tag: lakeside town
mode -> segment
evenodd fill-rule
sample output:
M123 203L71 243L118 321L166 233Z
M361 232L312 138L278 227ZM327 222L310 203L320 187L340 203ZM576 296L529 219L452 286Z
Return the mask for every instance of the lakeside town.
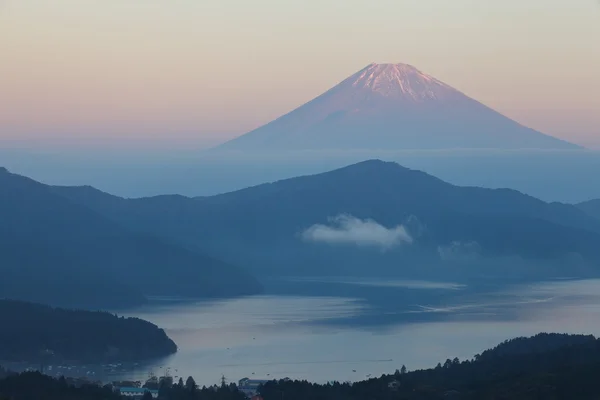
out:
M128 398L142 398L149 395L153 398L158 398L161 386L171 387L174 385L181 387L195 387L196 384L192 377L188 377L184 382L183 378L179 376L179 380L176 384L174 378L166 373L164 376L158 377L151 375L147 381L143 384L139 381L116 381L109 384L119 394ZM205 389L217 391L220 388L235 386L238 391L244 394L247 399L252 400L263 400L258 391L260 387L270 381L268 380L244 378L235 383L227 383L225 376L222 376L220 385L214 385Z
M135 380L112 380L116 375L130 371L134 368L142 366L138 363L116 363L100 365L46 365L42 363L36 366L29 363L8 363L9 370L24 372L38 372L56 379L62 379L71 386L78 387L93 385L106 388L110 388L116 393L131 399L142 399L144 395L158 398L160 388L164 386L169 387L176 385L189 388L198 386L191 376L186 378L182 376L171 374L171 368L167 367L161 376L156 375L153 371L148 372L148 377L145 381ZM262 400L257 391L260 386L270 381L266 379L253 379L246 377L239 380L235 383L228 383L226 377L222 376L221 381L210 386L202 388L209 390L216 390L220 387L226 386L231 387L232 385L248 399L253 400Z

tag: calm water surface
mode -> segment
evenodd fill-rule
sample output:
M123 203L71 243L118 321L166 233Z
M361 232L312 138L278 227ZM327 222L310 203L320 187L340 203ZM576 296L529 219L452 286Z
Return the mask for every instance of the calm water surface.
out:
M154 364L122 375L127 378L145 379L150 371L160 375L168 368L171 375L187 377L192 374L198 383L207 385L217 383L222 375L233 381L246 377L265 379L288 377L323 382L330 380L351 381L392 372L404 364L410 369L430 367L449 358L468 358L509 338L543 332L600 333L600 280L562 281L515 287L499 292L451 298L446 304L394 304L395 298L390 291L388 306L382 308L365 297L285 296L262 296L224 301L183 303L161 301L141 309L131 310L124 314L146 319L164 328L179 347L179 353ZM381 287L390 290L461 291L462 285L381 280ZM361 324L362 319L378 313L377 324ZM356 281L344 278L345 284L359 286ZM364 287L377 287L377 281L369 281ZM419 322L414 322L414 315L420 315Z

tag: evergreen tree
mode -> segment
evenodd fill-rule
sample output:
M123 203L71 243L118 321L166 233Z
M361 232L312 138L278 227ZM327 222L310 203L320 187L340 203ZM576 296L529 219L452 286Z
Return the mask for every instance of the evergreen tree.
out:
M193 377L189 376L186 381L185 385L186 389L190 392L194 392L197 388L197 386L195 380L194 381Z
M144 396L143 394L142 400L153 400L152 394L149 391L145 391Z

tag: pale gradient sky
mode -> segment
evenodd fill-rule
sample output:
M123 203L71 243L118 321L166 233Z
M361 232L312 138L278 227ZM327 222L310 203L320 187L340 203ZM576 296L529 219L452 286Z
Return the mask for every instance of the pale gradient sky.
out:
M50 142L57 144L165 145L167 141L172 147L223 140L252 129L304 103L371 62L407 62L530 127L583 144L600 146L600 2L591 0L173 0L0 0L0 139Z

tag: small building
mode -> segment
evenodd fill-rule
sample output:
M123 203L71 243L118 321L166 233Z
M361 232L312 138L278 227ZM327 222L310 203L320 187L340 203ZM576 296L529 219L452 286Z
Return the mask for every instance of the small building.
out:
M267 380L260 380L256 379L242 378L238 383L238 390L246 395L250 399L257 395L258 389L260 386L270 381Z
M460 398L460 392L459 392L456 390L449 390L444 393L444 399L456 399Z
M401 385L399 381L398 380L394 380L388 383L388 388L395 391L399 389Z
M117 390L121 396L124 396L128 398L137 399L141 399L147 391L151 394L153 398L158 398L158 390L149 389L145 388L127 387L118 387Z

